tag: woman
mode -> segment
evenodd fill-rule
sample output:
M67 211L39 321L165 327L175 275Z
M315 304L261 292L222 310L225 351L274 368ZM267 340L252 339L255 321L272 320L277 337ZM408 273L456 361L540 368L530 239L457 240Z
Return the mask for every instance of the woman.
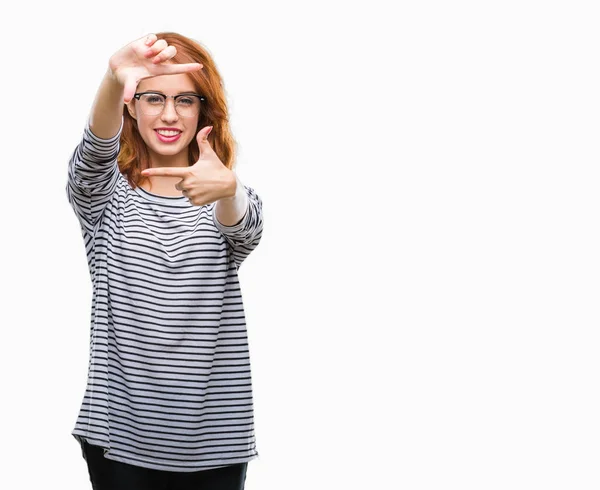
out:
M222 81L210 55L196 42L176 33L158 33L133 41L110 57L108 69L99 88L82 139L69 161L67 196L82 228L93 288L90 357L87 387L72 435L80 442L94 489L243 489L247 462L258 456L255 446L251 378L245 318L237 270L260 241L263 226L262 201L252 188L243 185L233 171L234 151Z

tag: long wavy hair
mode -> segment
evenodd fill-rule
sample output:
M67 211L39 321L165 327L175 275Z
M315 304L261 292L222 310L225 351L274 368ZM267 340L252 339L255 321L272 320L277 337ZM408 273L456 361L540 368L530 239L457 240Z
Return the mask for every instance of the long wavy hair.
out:
M202 103L196 133L203 127L212 124L213 128L209 135L208 139L214 151L227 168L233 169L236 152L236 143L231 133L228 116L228 110L223 81L217 69L214 61L206 49L196 41L174 32L155 33L158 39L164 39L168 44L176 47L178 53L170 60L175 63L188 63L197 62L202 64L203 68L197 71L186 73L192 81L196 90L206 98ZM123 110L124 121L122 133L120 139L120 151L117 159L120 171L128 180L130 185L134 188L149 179L141 175L141 171L149 167L150 163L148 150L137 128L137 122L129 113L125 104ZM198 159L200 154L197 141L194 137L188 147L189 165L193 165Z

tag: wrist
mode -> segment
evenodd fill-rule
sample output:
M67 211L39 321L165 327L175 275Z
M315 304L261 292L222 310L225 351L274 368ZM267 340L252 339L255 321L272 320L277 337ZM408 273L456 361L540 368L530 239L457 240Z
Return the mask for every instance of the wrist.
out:
M116 71L116 67L113 67L111 62L109 60L109 63L105 74L105 78L114 86L118 88L124 88L124 83L120 80Z
M232 170L232 175L231 180L229 186L229 192L227 196L221 199L228 202L232 202L238 195L239 197L240 192L243 187L236 174Z
M225 197L217 201L215 209L215 216L217 221L224 226L237 226L242 222L248 210L249 202L245 188L236 175L235 184L236 184L234 196L229 197Z

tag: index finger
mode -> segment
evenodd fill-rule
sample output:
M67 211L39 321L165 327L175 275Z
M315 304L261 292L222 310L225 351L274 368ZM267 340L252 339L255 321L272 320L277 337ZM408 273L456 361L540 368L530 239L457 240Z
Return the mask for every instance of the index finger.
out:
M160 67L160 72L165 75L185 73L196 71L202 69L203 65L200 63L187 63L183 64L173 63L169 63L165 64L159 64L155 66Z
M184 178L189 172L189 168L179 167L159 167L155 168L144 169L141 174L145 176L168 176L179 177Z

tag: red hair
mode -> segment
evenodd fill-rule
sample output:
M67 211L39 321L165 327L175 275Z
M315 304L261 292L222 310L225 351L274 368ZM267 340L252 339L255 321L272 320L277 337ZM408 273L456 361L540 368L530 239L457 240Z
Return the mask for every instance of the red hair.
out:
M204 66L201 70L186 73L195 85L196 90L206 98L202 103L202 107L198 121L197 132L203 127L211 125L213 126L208 138L213 149L219 158L227 168L232 169L236 151L236 143L231 133L229 124L227 103L224 91L224 83L209 52L196 41L174 32L155 33L158 39L164 39L169 45L173 45L177 50L177 54L169 60L175 63L187 63L198 62ZM135 188L148 178L141 175L141 171L149 167L149 155L146 145L138 131L137 122L129 113L125 104L123 114L124 120L123 129L120 139L120 151L117 159L121 173L128 179L130 185ZM189 164L193 165L199 158L199 150L197 142L194 137L188 147Z

